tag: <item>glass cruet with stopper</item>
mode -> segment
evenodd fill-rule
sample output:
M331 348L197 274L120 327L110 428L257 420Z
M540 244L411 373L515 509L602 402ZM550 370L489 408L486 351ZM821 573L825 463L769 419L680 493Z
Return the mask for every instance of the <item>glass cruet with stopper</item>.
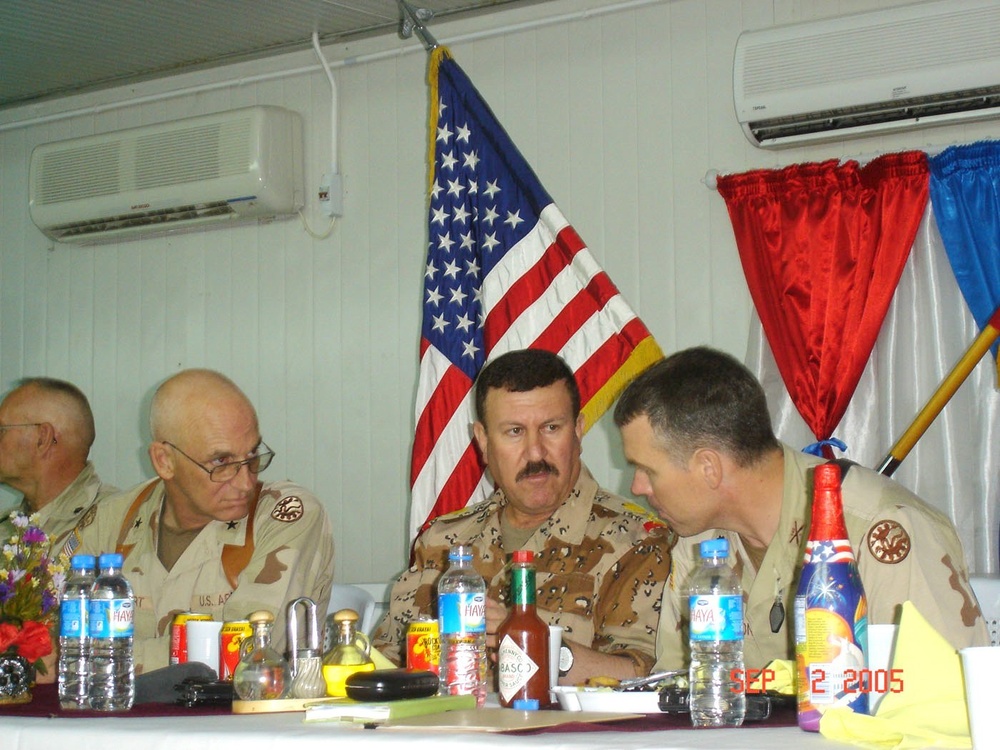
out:
M274 620L273 613L261 609L249 615L248 619L252 628L252 636L242 642L240 660L234 672L233 687L237 697L243 700L267 700L284 698L288 692L290 681L290 670L287 662L271 645L271 631Z
M370 656L370 642L364 634L357 631L358 613L351 609L341 609L333 615L333 625L332 646L323 659L323 675L326 685L327 696L346 697L346 679L355 672L374 671L375 666Z

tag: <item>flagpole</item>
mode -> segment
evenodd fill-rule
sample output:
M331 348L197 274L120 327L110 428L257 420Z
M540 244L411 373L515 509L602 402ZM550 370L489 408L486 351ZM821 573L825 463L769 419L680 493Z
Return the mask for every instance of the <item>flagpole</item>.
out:
M402 14L399 32L399 36L404 39L408 39L415 32L429 53L440 45L432 34L428 31L422 22L431 20L434 14L432 10L425 8L414 8L404 0L396 0Z
M880 474L891 476L906 456L980 360L1000 335L1000 306L998 306L983 329L913 421L883 460L877 470Z

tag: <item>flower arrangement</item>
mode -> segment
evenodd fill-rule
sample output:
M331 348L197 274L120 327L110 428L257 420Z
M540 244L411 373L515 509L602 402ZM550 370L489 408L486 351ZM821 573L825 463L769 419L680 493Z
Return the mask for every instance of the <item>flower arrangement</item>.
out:
M34 666L42 674L46 674L43 658L54 651L51 629L58 614L59 598L65 579L65 565L49 558L49 538L37 524L37 515L26 516L16 509L9 516L14 532L8 539L4 539L0 564L0 654L11 653L21 656Z

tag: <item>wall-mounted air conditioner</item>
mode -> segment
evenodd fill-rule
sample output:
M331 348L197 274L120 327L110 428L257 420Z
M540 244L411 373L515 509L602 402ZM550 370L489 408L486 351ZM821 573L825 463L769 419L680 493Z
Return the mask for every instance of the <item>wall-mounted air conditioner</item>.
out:
M1000 116L1000 3L996 0L944 0L742 33L737 42L734 65L734 92L736 112L747 138L756 146L773 148Z
M130 236L217 225L232 225L239 220L263 220L297 212L304 204L304 194L301 117L298 113L272 106L258 106L41 145L32 150L29 179L31 220L51 239L61 242L86 243L107 242Z

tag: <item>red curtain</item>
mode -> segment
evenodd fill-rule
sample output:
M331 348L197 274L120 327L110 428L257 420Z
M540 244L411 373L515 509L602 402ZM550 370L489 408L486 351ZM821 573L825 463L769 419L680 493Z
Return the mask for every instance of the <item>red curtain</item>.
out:
M928 163L923 151L884 155L863 167L852 161L840 165L836 161L795 165L779 170L760 170L718 178L718 190L726 201L750 292L785 384L800 414L819 440L827 440L843 416L867 362L916 235L928 196Z

